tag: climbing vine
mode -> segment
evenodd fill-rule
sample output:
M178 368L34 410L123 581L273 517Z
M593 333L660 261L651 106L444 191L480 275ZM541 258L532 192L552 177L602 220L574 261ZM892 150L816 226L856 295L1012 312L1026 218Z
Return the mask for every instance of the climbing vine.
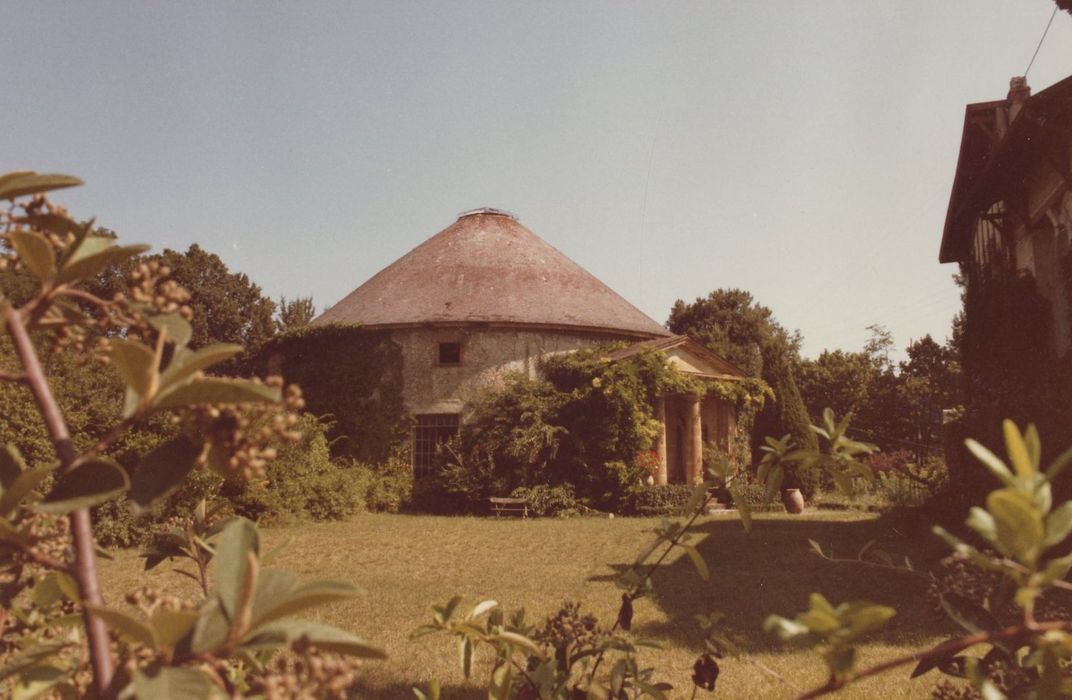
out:
M363 462L382 463L407 440L410 423L403 404L402 361L401 349L392 341L390 331L378 331L350 325L331 325L306 327L278 336L267 343L261 353L261 363L265 368L281 372L286 381L301 384L310 413L330 420L329 436L335 456L351 457Z

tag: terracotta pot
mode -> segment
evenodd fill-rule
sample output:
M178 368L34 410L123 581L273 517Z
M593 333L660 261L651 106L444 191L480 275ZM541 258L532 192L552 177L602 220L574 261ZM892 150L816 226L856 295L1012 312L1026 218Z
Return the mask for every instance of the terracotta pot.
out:
M787 512L791 514L799 514L803 512L804 506L804 498L799 489L792 488L783 490L783 503Z

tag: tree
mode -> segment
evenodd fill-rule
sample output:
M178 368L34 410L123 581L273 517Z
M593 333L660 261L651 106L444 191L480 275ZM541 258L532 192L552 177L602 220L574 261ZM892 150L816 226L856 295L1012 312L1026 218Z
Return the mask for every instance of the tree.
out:
M900 377L907 407L917 439L928 444L938 444L941 439L942 410L955 408L962 404L961 391L961 375L958 351L951 342L940 346L929 334L907 346L908 360L900 364Z
M276 326L274 321L275 303L262 295L262 290L243 273L232 273L218 256L203 249L195 243L183 254L167 248L161 255L151 257L170 268L170 277L190 293L189 305L193 312L193 335L189 346L196 348L215 343L224 342L242 345L252 352L274 335Z
M868 399L870 386L876 376L876 367L866 353L840 350L824 350L816 360L802 359L797 367L796 380L809 415L814 420L818 420L824 408L830 407L837 415L844 415L857 411Z
M753 440L753 455L758 458L757 451L763 435L791 435L798 446L814 449L816 444L793 372L799 352L800 334L790 334L775 319L770 309L757 303L749 292L737 289L718 289L690 304L676 300L666 326L674 333L687 334L740 367L751 376L764 379L773 391L776 399L767 402L754 421Z
M280 296L277 315L275 322L277 332L283 333L307 327L316 315L312 297L300 297L288 302L285 296Z

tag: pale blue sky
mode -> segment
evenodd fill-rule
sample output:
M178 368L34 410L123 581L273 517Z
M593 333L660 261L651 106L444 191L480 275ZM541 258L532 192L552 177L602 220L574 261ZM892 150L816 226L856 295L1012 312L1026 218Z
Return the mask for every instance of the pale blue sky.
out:
M720 286L747 288L788 327L801 330L809 356L825 348L860 349L871 323L885 323L901 345L928 332L943 339L959 303L951 266L939 266L937 253L966 103L1005 97L1010 76L1022 74L1054 6L1052 0L923 0L911 2L608 2L6 3L0 37L4 115L0 122L0 168L68 172L88 184L61 197L79 217L93 215L128 241L181 249L196 241L260 284L272 297L311 295L320 310L473 207L492 206L516 212L522 222L662 323L676 298L692 299ZM1060 12L1027 79L1036 92L1072 73L1072 17Z

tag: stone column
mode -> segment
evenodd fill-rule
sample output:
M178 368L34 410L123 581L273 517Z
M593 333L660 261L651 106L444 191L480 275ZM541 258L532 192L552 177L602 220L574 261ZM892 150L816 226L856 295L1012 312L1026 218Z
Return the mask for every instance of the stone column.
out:
M666 396L662 395L657 398L655 403L656 417L660 424L660 433L656 441L655 452L657 460L658 469L655 475L655 483L662 485L668 484L667 443L666 406Z
M686 447L685 451L686 465L686 483L693 484L702 481L703 475L702 459L703 449L701 403L701 397L689 397L688 411L686 431Z

